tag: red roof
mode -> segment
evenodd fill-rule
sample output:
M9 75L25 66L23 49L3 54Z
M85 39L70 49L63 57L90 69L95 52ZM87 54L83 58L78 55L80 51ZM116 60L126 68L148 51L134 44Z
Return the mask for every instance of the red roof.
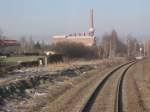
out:
M5 45L3 46L7 45L5 46L11 46L18 45L18 44L17 40L0 40L0 46Z

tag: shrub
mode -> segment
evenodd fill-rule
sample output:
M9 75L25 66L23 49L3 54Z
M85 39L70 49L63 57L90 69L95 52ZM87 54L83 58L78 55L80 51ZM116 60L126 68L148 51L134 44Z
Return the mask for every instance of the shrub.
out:
M56 51L57 52L63 53L65 57L72 58L94 58L98 57L97 49L96 47L92 47L86 46L81 43L65 42L61 43L60 43L53 45L52 46L52 50Z

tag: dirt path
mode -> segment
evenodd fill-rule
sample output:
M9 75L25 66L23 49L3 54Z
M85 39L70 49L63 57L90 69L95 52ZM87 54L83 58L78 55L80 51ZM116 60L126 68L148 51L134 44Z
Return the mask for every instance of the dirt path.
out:
M127 112L150 112L150 59L146 59L142 61L137 63L128 73L128 74L125 78L125 82L124 84L125 88L123 93L124 93L124 111Z

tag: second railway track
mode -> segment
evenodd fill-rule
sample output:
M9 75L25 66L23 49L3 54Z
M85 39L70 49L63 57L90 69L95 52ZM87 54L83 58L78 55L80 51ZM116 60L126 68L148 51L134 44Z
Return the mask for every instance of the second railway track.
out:
M123 107L122 100L122 92L123 80L125 75L128 70L135 62L130 62L123 65L121 65L113 70L104 77L98 84L92 93L83 106L80 111L81 112L103 112L107 111L112 112L122 112Z

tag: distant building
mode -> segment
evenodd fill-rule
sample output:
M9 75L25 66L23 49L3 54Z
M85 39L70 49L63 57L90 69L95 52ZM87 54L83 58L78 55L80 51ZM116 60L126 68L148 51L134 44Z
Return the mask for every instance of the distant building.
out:
M20 44L16 41L18 40L0 40L0 46L7 46L5 47L10 46L18 46Z
M85 45L86 46L92 46L96 44L96 39L94 38L96 38L94 34L95 32L93 18L93 10L91 10L90 13L90 25L89 32L88 33L82 32L84 33L77 33L66 35L59 35L53 36L53 44L56 44L64 42L68 42L81 43Z
M15 54L18 47L20 45L17 40L1 40L0 38L0 56L9 56Z

